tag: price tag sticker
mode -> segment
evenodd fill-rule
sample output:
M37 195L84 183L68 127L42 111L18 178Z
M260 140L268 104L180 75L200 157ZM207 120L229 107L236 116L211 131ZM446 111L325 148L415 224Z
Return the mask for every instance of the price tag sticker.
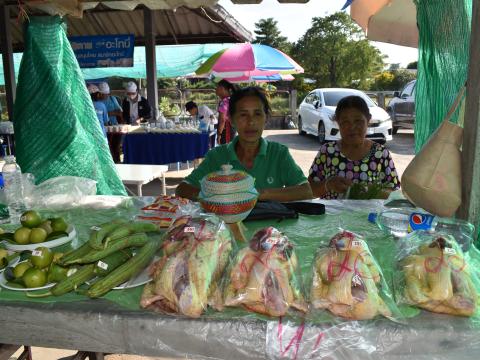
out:
M33 250L32 252L32 256L42 256L42 251L38 250Z
M276 245L278 244L280 239L277 237L269 237L264 241L267 243L272 245Z
M195 227L185 227L184 232L187 233L195 233Z
M352 283L355 285L360 285L358 286L362 285L362 281L360 276L357 274L355 274L352 279Z
M445 248L444 251L446 254L451 255L456 255L456 250L452 248Z
M92 225L91 230L96 231L100 231L101 229L101 228L97 226L93 226Z
M364 240L355 240L352 242L352 246L355 247L362 247L364 246L363 241Z
M104 270L107 270L108 268L108 264L105 263L101 261L98 261L97 264L98 267Z

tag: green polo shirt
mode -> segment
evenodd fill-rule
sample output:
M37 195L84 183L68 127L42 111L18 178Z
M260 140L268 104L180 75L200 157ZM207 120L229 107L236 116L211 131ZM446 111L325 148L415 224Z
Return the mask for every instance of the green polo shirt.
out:
M307 180L299 166L295 162L291 156L287 147L281 144L274 142L270 142L261 138L259 151L254 161L254 166L250 169L245 168L239 160L235 151L235 147L238 141L238 137L236 137L229 144L218 146L208 151L203 162L190 175L185 178L186 182L195 187L200 188L200 181L209 173L220 170L222 164L229 164L233 166L233 169L245 171L255 178L255 186L258 191L267 188L278 188L298 185L307 182Z

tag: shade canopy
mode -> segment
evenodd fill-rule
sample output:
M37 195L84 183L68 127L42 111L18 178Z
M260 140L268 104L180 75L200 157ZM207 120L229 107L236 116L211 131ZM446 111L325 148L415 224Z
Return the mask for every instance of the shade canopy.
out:
M418 45L418 31L416 17L416 7L413 0L354 0L351 6L351 16L355 22L359 24L365 32L368 39L383 42L399 45L407 46L416 48Z

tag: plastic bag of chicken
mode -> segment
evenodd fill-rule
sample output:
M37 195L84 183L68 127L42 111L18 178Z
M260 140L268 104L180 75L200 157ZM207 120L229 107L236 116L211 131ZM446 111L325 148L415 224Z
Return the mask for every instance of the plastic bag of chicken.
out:
M299 269L298 260L294 249L294 245L287 237L274 227L267 227L256 232L251 239L248 246L239 251L225 275L223 286L223 295L224 305L228 307L240 307L255 313L275 317L285 316L293 308L303 313L307 311L302 282Z
M365 240L358 234L342 230L330 239L329 245L318 249L313 262L312 279L310 290L310 301L313 309L325 309L337 316L352 320L365 320L372 319L380 315L393 320L398 320L401 316L394 302L381 270L371 253Z
M480 285L478 273L479 252L473 246L469 253L464 253L456 241L451 235L437 232L417 231L404 238L399 245L399 249L397 257L398 263L398 269L395 281L397 288L401 289L396 296L397 302L415 306L433 312L467 317L476 315L479 303L479 293ZM472 266L475 257L477 266Z
M232 237L230 232L219 218L213 215L200 215L190 216L178 217L168 230L164 237L161 258L153 264L150 270L153 281L145 286L141 300L141 306L165 314L177 314L195 318L200 316L207 309L208 305L215 305L218 284L228 263L233 245Z

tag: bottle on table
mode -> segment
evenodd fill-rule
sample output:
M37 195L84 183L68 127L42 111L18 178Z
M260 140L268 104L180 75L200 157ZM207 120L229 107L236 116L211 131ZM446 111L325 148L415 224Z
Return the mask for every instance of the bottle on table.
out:
M19 223L20 217L25 210L25 195L23 177L20 166L16 162L14 156L5 156L5 163L2 169L2 173L4 184L4 192L6 201L8 208L11 223Z
M465 252L469 249L473 241L475 227L470 223L460 219L435 217L437 216L420 212L412 208L392 208L376 213L370 213L368 217L369 221L375 224L386 233L398 237L405 237L409 232L420 230L442 232L453 236Z

